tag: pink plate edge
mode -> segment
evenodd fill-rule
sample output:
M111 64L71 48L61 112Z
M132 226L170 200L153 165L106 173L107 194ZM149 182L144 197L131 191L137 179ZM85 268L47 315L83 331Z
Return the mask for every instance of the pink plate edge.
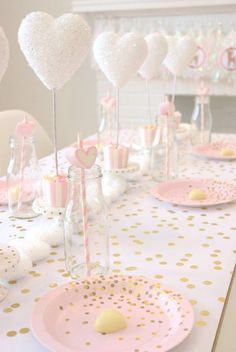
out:
M43 319L39 319L39 315L42 318L44 311L51 299L53 299L60 295L64 287L68 286L71 283L69 282L56 288L51 291L46 292L34 306L30 321L31 330L35 338L39 342L51 352L80 352L80 351L68 348L63 345L55 340L47 331L43 323ZM176 338L171 342L167 348L162 350L163 352L167 352L182 343L190 334L193 328L194 322L194 312L192 307L190 303L187 298L178 291L174 290L168 286L166 286L155 280L142 276L137 276L138 278L142 277L150 281L150 284L160 284L160 289L165 290L170 290L181 295L183 299L181 307L183 307L189 310L189 330L184 334L182 333ZM123 278L128 276L121 275L117 278ZM115 276L110 276L106 278L112 278ZM136 276L132 276L135 278Z
M174 204L179 205L185 207L191 207L195 208L204 207L214 206L224 204L231 203L235 201L236 201L236 197L235 199L220 201L205 203L196 202L196 203L178 202L174 202L164 197L157 193L157 188L161 187L161 185L166 184L178 182L184 182L188 181L192 182L199 181L203 181L203 179L191 178L188 178L184 179L178 179L161 183L157 183L157 185L150 190L150 193L153 197L170 204ZM212 181L216 181L218 180L212 179L204 179L207 180ZM236 187L235 183L233 185Z

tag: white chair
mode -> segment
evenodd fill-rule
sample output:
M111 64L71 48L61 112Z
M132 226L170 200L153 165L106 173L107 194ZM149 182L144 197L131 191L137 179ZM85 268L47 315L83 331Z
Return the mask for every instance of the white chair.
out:
M37 120L25 111L17 110L8 110L0 112L0 176L6 175L6 172L9 161L10 153L9 138L15 134L15 130L16 124L24 118L26 113L29 119L36 122L36 127L34 135L36 151L38 158L41 158L53 152L52 143L49 137Z

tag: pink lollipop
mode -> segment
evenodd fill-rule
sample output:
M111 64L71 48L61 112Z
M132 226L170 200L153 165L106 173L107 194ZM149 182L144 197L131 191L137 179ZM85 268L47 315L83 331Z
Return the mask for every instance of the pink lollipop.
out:
M28 120L26 116L25 117L25 118L16 125L15 132L18 138L19 137L28 138L32 136L35 128L36 127L36 123L33 121Z
M160 111L161 115L168 116L169 116L173 115L175 111L175 107L174 103L173 103L168 100L164 101L166 102L161 103L160 107Z

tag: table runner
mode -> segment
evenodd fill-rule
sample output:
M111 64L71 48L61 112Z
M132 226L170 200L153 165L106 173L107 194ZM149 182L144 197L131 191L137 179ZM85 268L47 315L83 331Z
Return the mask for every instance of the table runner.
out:
M188 298L193 306L195 314L195 323L193 331L183 343L173 350L177 352L210 352L220 317L235 261L236 255L236 225L234 220L236 211L236 203L220 206L196 209L179 207L163 203L153 198L149 193L149 189L155 184L147 177L143 177L138 181L132 182L127 193L110 207L111 225L110 233L111 261L111 272L117 273L148 276L178 290ZM39 344L30 331L30 318L33 306L38 299L44 292L70 280L64 265L63 247L56 247L51 249L50 256L45 260L36 264L28 276L16 282L10 282L10 289L8 297L0 304L0 332L1 350L5 352L13 352L26 351L43 352L48 350ZM230 181L236 182L236 162L225 162L201 160L187 155L181 157L180 175L191 177L216 177ZM44 226L53 220L42 216L29 220L19 220L9 217L6 207L1 206L0 211L0 226L1 242L8 242L10 238L31 237L31 229L35 227ZM42 159L41 165L44 173L51 172L52 156ZM64 159L64 152L59 152L60 167L67 169L67 165Z

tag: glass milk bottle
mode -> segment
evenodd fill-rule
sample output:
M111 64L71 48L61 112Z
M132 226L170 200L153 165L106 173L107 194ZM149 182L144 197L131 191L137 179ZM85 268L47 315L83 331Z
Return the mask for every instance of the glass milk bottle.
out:
M27 138L15 137L10 137L11 156L7 171L8 199L8 204L11 215L17 218L31 218L38 215L34 212L32 208L34 200L40 196L41 190L41 183L40 170L35 150L34 142L32 137Z
M108 223L107 210L102 191L101 180L101 169L98 165L94 165L91 169L85 169L86 188L87 208L87 229L88 249L90 257L89 270L90 275L103 275L107 273L109 269L109 242ZM65 261L66 259L66 266L72 278L85 277L87 274L87 265L83 233L83 220L82 197L83 193L81 190L81 169L71 166L69 169L69 196L67 202L64 219Z
M196 96L195 99L195 105L193 113L191 119L190 140L192 145L201 144L207 144L211 142L211 138L212 124L213 121L211 112L210 107L210 100L209 96Z
M152 149L151 162L151 175L154 180L158 182L163 182L172 179L176 178L178 175L178 143L176 137L176 120L174 115L166 116L168 115L161 115L158 119L158 130L154 144Z

